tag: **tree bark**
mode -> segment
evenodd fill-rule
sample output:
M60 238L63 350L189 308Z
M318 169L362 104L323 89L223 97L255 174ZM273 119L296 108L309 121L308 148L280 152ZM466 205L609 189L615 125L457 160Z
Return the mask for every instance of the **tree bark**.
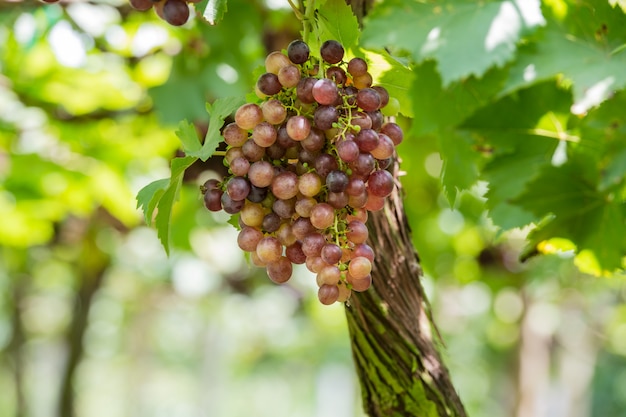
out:
M409 227L403 207L399 187L390 197L383 210L370 214L368 225L370 233L369 242L376 254L372 273L373 287L362 293L354 293L346 309L354 359L361 386L364 408L370 417L416 416L423 417L465 417L466 413L439 352L440 340L431 316L428 303L420 279L422 273L419 258L412 244Z

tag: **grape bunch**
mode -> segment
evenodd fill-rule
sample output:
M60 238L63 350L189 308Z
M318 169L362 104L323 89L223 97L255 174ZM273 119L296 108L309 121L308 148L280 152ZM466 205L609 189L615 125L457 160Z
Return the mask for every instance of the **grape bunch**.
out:
M307 44L299 39L289 43L286 54L276 51L266 56L265 71L258 79L255 92L260 101L246 103L237 109L233 122L223 128L222 135L227 147L224 159L230 173L221 181L210 179L201 187L205 205L210 211L220 211L239 216L240 229L237 241L240 248L249 253L254 264L266 268L269 278L277 284L290 280L294 264L303 264L316 275L319 301L327 305L348 300L352 291L364 291L370 287L374 252L367 243L368 231L365 223L369 212L382 209L385 199L394 189L394 178L387 169L395 157L395 147L403 141L403 132L396 123L385 120L381 109L394 104L385 88L373 85L367 62L357 57L344 61L344 48L338 41L329 40L320 45L320 59L312 56Z
M190 9L188 3L197 3L202 0L129 0L131 7L140 11L146 11L153 7L157 15L168 23L174 26L180 26L186 23L190 15Z

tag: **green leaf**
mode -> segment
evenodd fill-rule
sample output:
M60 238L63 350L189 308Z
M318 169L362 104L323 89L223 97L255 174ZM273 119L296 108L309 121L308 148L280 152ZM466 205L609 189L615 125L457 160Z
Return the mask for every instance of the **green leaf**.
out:
M514 94L482 108L461 125L462 129L473 131L478 147L484 149L487 160L480 177L489 183L489 189L486 195L489 214L495 224L505 229L520 227L538 220L532 213L515 203L514 199L523 192L528 182L534 178L541 167L550 164L561 137L568 137L568 132L563 130L569 116L570 94L559 89L552 83L542 83Z
M136 198L137 200L137 208L141 208L144 213L144 218L147 225L151 225L154 211L165 190L169 184L170 180L166 178L154 181L141 189L138 193Z
M221 129L225 119L239 107L244 103L243 97L228 97L217 99L212 105L207 102L206 108L210 115L209 127L202 146L198 151L186 153L189 155L197 157L204 161L211 157L217 148L219 144L223 139L221 135Z
M474 185L478 178L478 170L477 163L481 155L473 149L473 140L469 132L456 130L447 129L443 130L439 133L439 146L443 161L443 166L441 178L445 194L451 206L454 206L455 200L457 196L457 192L467 189Z
M175 132L177 136L182 142L183 150L186 154L191 154L198 153L202 147L202 145L199 140L197 132L194 124L190 123L186 120L184 120L179 123L178 130Z
M621 8L611 8L606 1L594 2L594 7L590 7L587 3L569 3L569 12L563 23L552 19L546 29L543 37L536 42L520 50L518 59L511 68L510 76L501 94L507 94L518 89L562 74L572 85L574 100L571 110L576 114L583 114L612 95L614 91L626 87L626 53L621 48L626 42L625 15Z
M223 19L224 15L227 10L227 0L209 0L203 13L203 17L210 23L208 24L214 25L218 23Z
M186 157L173 159L171 165L171 176L165 190L161 193L156 204L157 212L155 220L155 224L157 229L157 234L167 254L169 254L170 244L170 230L173 206L177 199L182 182L185 170L199 158L188 156ZM161 187L164 184L160 183ZM149 203L152 204L152 199Z
M399 0L387 0L375 8L365 21L365 26L362 36L362 43L367 47L384 48L398 48L408 51L418 63L432 58L438 62L438 66L444 86L473 74L480 78L492 65L503 66L514 58L517 43L522 37L545 23L538 0L477 2L473 1L450 1L433 3L407 2Z
M357 20L352 11L351 7L346 4L345 0L328 0L318 9L318 16L319 32L318 36L321 41L332 39L339 41L346 50L356 47L360 32Z
M414 118L412 126L413 132L418 135L429 133L439 129L457 125L473 114L478 109L490 103L504 82L507 72L495 69L490 70L481 80L472 76L463 81L455 82L443 89L441 78L437 72L433 61L428 61L414 68L414 81L411 87L410 95L413 99L413 112Z
M603 193L595 189L595 179L585 176L584 170L576 160L558 167L545 165L537 177L528 184L527 190L516 199L519 204L539 217L552 216L550 220L539 228L532 236L535 244L549 237L562 237L570 240L576 245L579 252L585 250L591 251L602 268L608 270L620 268L622 264L622 257L626 255L626 221L620 202L612 201Z

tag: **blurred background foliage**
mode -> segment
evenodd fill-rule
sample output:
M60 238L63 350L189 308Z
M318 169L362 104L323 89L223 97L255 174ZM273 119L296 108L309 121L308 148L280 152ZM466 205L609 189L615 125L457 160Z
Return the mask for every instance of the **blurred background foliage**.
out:
M29 1L0 3L0 393L0 416L161 417L264 417L362 417L344 315L341 306L325 307L316 302L314 279L303 269L286 286L275 286L260 272L249 266L236 245L235 232L223 214L205 211L197 187L223 167L211 160L190 170L173 219L173 255L167 259L154 231L144 226L134 198L139 189L153 180L169 176L169 160L179 151L174 126L185 117L204 130L208 121L204 103L219 97L247 94L254 82L253 74L268 52L282 48L298 36L299 24L285 2L230 0L224 21L215 27L193 19L181 28L172 28L152 14L135 12L122 0L45 5ZM485 215L481 189L463 193L455 209L441 193L440 174L442 165L436 142L406 139L400 148L407 211L425 272L424 280L445 347L447 365L471 416L619 416L626 407L626 287L623 277L597 278L579 273L567 252L519 262L525 230L499 235Z

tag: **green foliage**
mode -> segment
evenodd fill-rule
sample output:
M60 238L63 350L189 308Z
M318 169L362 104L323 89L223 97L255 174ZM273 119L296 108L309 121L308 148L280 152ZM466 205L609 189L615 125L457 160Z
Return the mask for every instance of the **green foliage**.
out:
M224 15L227 10L227 0L208 0L206 7L203 13L203 17L212 25L219 23L223 19Z
M386 0L369 15L361 38L364 47L386 48L396 54L410 57L414 74L411 86L414 140L431 140L436 137L443 164L441 179L444 191L451 205L458 200L460 191L472 189L479 180L487 183L486 204L491 219L502 231L534 225L526 253L538 253L550 246L542 243L553 238L569 239L580 255L576 262L584 271L603 274L626 266L626 219L624 215L626 195L625 108L624 95L626 59L624 53L626 42L625 15L623 9L605 2L523 2L501 1L475 2L455 0L436 4Z
M492 66L502 66L513 58L517 43L522 37L544 23L537 0L520 2L506 1L477 2L469 1L448 1L435 3L407 2L395 0L384 2L382 6L375 9L367 23L362 40L366 46L399 48L408 51L417 63L430 59L436 59L444 86L472 75L481 76Z

